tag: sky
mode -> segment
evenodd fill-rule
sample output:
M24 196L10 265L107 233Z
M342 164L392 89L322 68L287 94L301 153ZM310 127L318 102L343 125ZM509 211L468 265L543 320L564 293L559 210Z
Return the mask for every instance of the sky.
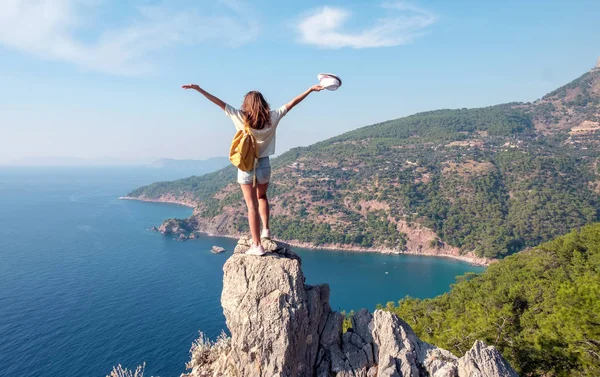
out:
M220 109L195 92L181 90L183 84L194 83L238 108L246 91L260 90L275 109L317 82L318 72L334 73L344 80L339 91L313 93L283 119L278 128L277 154L363 126L424 111L442 108L479 107L514 101L529 102L591 70L600 54L599 0L556 1L548 0L512 1L443 0L415 1L333 1L151 0L0 0L0 164L28 157L66 156L93 159L111 157L111 161L146 162L157 158L198 159L227 155L235 127Z

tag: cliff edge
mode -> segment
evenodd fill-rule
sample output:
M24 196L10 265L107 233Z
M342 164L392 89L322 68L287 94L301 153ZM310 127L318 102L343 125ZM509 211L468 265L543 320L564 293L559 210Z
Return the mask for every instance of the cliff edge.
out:
M306 376L329 377L422 377L512 377L517 375L496 349L479 341L463 356L458 358L450 352L421 341L406 322L390 312L378 310L372 314L364 309L353 315L351 329L343 333L343 315L331 310L329 303L329 286L325 284L313 286L307 285L301 267L301 259L286 244L265 240L262 245L272 253L262 257L244 255L249 246L249 240L243 237L224 266L224 277L221 301L231 337L215 343L205 342L196 343L192 350L192 360L187 365L191 372L181 377L233 376L242 377L302 377Z

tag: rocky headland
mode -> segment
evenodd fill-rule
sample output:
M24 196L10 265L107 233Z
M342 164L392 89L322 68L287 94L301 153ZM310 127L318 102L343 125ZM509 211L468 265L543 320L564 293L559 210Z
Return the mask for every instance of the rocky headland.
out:
M404 226L400 229L408 235L406 247L402 250L382 247L363 247L341 244L334 244L330 243L317 245L313 243L294 240L282 240L287 244L292 246L313 249L340 250L358 252L374 252L388 254L399 254L419 255L450 258L463 261L478 266L487 266L496 260L491 258L479 257L472 252L461 253L459 249L440 241L434 246L430 245L430 240L436 238L435 234L430 229L417 225L410 227ZM150 229L166 235L172 235L179 240L195 239L201 233L217 236L231 238L243 237L243 233L220 226L220 223L226 223L227 219L221 220L216 223L211 221L207 222L193 215L186 219L167 219L160 226ZM188 198L184 199L177 199L170 194L153 199L142 197L120 197L121 200L137 200L142 201L175 204L181 205L196 209L199 204Z
M262 257L244 255L250 241L243 237L224 266L224 276L221 302L231 338L221 337L215 344L202 338L193 346L191 360L187 365L190 372L181 377L233 376L242 377L298 377L307 376L330 377L381 377L385 376L412 377L430 376L435 377L510 377L518 375L494 347L475 340L471 349L460 357L420 340L408 324L391 312L380 310L371 313L364 309L353 315L351 329L343 331L344 315L331 310L329 303L329 286L325 284L312 286L305 284L300 257L293 252L288 244L264 240L263 245L270 253Z

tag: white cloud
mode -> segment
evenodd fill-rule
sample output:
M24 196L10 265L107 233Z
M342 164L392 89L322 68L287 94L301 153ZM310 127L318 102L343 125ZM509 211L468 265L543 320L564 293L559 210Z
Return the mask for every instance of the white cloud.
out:
M137 12L125 25L95 30L93 18L104 4L104 0L0 0L0 44L43 59L67 62L86 69L113 74L132 75L144 74L153 70L152 55L158 53L166 48L177 45L193 45L208 41L215 41L232 47L254 40L259 32L258 24L245 8L243 3L233 0L223 0L222 3L227 11L222 15L201 15L197 9L181 9L176 11L168 7L166 2L160 5L138 7Z
M350 12L342 8L330 7L323 7L316 10L304 18L296 25L300 35L299 42L325 48L333 48L350 47L354 48L385 47L407 44L425 33L425 29L437 21L437 17L428 11L405 2L383 3L380 7L392 14L376 20L374 25L357 32L345 31L341 29L351 16Z

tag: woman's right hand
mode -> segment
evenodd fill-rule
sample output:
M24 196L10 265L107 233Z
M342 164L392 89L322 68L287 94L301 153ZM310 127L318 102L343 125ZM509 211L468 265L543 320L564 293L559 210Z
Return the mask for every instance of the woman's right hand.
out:
M182 88L186 90L189 89L193 89L199 91L200 91L200 87L196 84L188 84L186 85L182 85Z
M226 107L226 103L221 100L217 97L214 96L203 89L198 86L200 85L194 84L188 84L186 85L182 85L182 88L186 90L189 89L193 89L197 91L209 100L218 106L224 111Z
M309 89L312 91L314 91L318 92L323 90L325 88L321 85L320 85L316 84L318 85L314 85Z

